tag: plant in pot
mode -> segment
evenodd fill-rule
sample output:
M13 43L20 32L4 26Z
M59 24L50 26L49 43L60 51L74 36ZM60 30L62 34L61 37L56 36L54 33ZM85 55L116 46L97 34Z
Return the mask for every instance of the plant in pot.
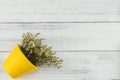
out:
M63 61L61 58L57 57L56 58L55 51L53 51L51 47L49 47L46 45L42 44L42 42L44 39L40 37L38 37L39 33L38 33L34 35L32 33L28 32L27 33L23 33L22 37L22 41L21 44L17 44L16 46L8 57L3 64L3 67L6 72L13 78L16 78L21 76L25 74L35 70L39 68L38 67L43 65L50 66L52 64L56 64L54 65L58 68L61 68L62 67L61 65Z

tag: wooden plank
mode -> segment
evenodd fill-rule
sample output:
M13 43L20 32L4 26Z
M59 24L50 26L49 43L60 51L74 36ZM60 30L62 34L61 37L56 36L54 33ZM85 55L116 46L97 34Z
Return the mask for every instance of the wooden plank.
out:
M52 46L54 50L59 51L71 51L88 50L120 50L120 30L120 23L58 23L43 23L39 24L0 24L0 51L11 51L17 43L20 43L22 33L25 32L34 32L32 33L40 32L42 37L46 39L44 42L44 44L49 44L47 45Z
M26 0L22 0L18 1L14 0L4 0L6 1L1 0L0 3L0 22L102 22L106 21L109 22L113 22L120 21L119 11L120 7L119 8L120 1L118 0L83 0L30 0L32 1Z
M119 69L120 61L120 53L118 52L57 52L57 55L63 58L64 59L63 68L61 69L57 69L53 67L48 68L42 67L38 68L40 69L34 72L24 76L16 80L34 80L32 79L39 80L71 80L119 80L120 78L120 73ZM11 80L11 79L4 71L1 66L6 57L8 56L10 52L0 52L0 56L3 56L0 59L0 76L1 80Z

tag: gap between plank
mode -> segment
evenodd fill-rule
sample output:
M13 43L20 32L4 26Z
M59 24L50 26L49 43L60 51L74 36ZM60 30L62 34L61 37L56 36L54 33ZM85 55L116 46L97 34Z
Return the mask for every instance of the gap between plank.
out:
M65 23L120 23L120 21L90 21L92 22L88 21L83 22L85 21L81 22L77 21L79 22L75 21L72 21L74 22L0 22L0 24L34 24L47 23L58 23L56 24Z
M120 52L120 50L64 50L66 51L62 50L64 51L54 51L57 52ZM10 51L0 51L1 52L12 52Z

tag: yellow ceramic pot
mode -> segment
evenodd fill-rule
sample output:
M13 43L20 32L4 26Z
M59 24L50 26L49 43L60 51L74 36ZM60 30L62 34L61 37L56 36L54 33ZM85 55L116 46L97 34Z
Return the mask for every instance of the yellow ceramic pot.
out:
M21 76L34 70L38 69L38 67L32 64L26 57L21 50L19 46L20 45L17 45L8 57L3 64L3 67L4 69L8 74L9 75L13 78L16 78Z

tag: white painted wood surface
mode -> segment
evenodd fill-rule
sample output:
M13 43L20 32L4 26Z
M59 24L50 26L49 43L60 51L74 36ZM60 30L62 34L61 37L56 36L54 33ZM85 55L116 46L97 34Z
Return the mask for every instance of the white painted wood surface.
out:
M21 37L23 32L33 32L33 33L37 32L41 32L41 37L45 38L46 39L44 42L49 45L54 47L53 48L57 51L71 51L88 50L120 50L120 23L58 23L42 23L38 24L0 24L0 30L1 34L0 36L1 40L0 42L1 46L0 50L3 51L11 51L13 47L14 47L16 43L20 43ZM9 47L7 47L8 45L9 43Z
M120 52L57 52L59 56L64 58L63 68L59 70L54 68L55 67L46 68L40 67L39 70L38 70L34 72L24 76L16 80L19 80L51 80L119 80L120 78L120 73L119 69L120 61ZM1 56L5 55L3 56L5 57L0 58L0 76L1 80L11 80L11 78L7 76L1 67L1 64L5 59L8 56L9 52L1 52L0 55Z
M120 0L29 0L0 0L0 22L100 22L98 21L105 22L119 22L120 20Z
M34 32L32 33L40 32L42 37L46 39L44 43L49 45L52 46L55 51L57 51L58 55L64 58L63 68L59 70L52 67L48 68L40 67L40 69L34 72L17 79L18 80L120 80L120 0L0 0L0 80L14 80L8 76L4 71L2 67L3 62L10 53L14 47L17 43L20 43L21 38L21 34L24 32Z
M41 32L41 36L47 39L43 42L53 47L53 50L57 51L58 55L62 57L64 59L63 68L59 70L54 68L55 67L46 68L40 67L40 69L34 72L17 79L18 80L68 80L120 80L120 74L119 70L120 60L120 48L119 50L120 40L119 36L120 30L120 26L119 28L120 23L40 23L38 24L0 24L0 33L1 31L0 38L0 65L0 76L1 80L11 80L11 79L4 71L2 67L3 62L10 53L10 52L14 47L17 43L20 43L21 35L21 33L30 31L31 32L35 33L36 32Z

